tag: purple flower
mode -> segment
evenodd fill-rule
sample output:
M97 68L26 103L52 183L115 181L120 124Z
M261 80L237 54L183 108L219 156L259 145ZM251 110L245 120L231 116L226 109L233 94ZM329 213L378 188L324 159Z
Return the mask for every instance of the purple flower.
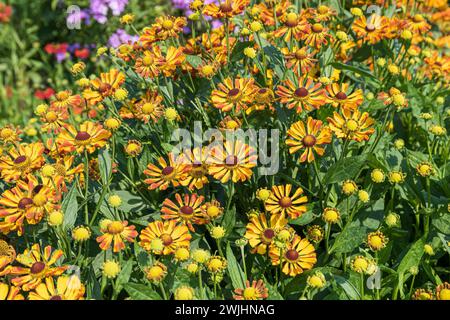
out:
M118 29L115 33L111 35L108 41L108 44L112 47L116 48L120 46L121 44L130 42L133 43L137 41L138 41L139 37L137 36L133 36L129 35L126 31L122 29Z

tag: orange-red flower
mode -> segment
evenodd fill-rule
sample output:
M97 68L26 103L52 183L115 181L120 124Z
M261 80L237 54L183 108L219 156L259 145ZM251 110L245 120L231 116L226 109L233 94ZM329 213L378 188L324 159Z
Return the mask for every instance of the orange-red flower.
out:
M173 220L185 225L193 232L194 232L193 224L203 224L207 223L208 219L204 214L201 208L204 200L204 196L199 196L195 194L186 194L182 197L178 192L175 196L176 203L168 198L165 199L161 211L162 214L161 217L166 220Z
M332 137L330 129L327 127L323 127L323 124L321 120L316 120L311 117L308 117L306 124L302 121L298 121L291 126L287 132L288 136L286 140L286 145L290 147L288 151L292 154L302 149L303 152L300 157L300 162L304 162L306 161L311 162L315 160L314 152L321 156L325 153L325 149L321 146L331 143Z
M308 210L305 204L306 204L308 200L306 196L303 193L303 188L298 188L291 196L292 185L288 184L286 185L272 186L272 191L270 196L265 202L265 206L266 210L272 214L288 215L290 218L295 219L299 217Z
M104 129L102 125L90 121L86 121L81 124L78 130L71 125L67 125L57 137L56 142L59 152L64 153L68 153L76 151L78 153L82 153L85 151L92 153L96 150L105 146L111 134L108 130Z
M357 108L353 111L347 108L342 108L342 115L336 112L333 113L333 117L328 117L327 119L329 123L330 128L338 138L353 140L358 142L365 141L369 140L370 135L374 133L375 129L371 126L375 123L374 119L370 118L367 112L361 113Z
M105 224L104 229L101 229L102 235L96 238L96 240L102 250L107 250L113 246L113 252L119 252L125 249L125 242L134 242L134 238L136 238L139 233L135 230L135 226L133 225L128 226L128 221L111 221Z
M171 185L175 187L180 186L180 181L185 179L187 175L187 171L189 170L188 164L184 157L179 157L175 158L174 154L169 153L168 158L168 163L162 156L158 160L158 165L150 164L147 165L147 169L143 173L148 176L149 176L144 182L149 185L149 189L152 190L159 188L161 190L165 190Z
M299 48L294 46L290 51L288 48L283 48L282 51L285 57L286 61L286 67L292 70L299 76L308 73L315 65L318 60L313 58L314 54L309 52L308 48L306 47Z
M246 109L251 103L253 99L253 95L257 92L257 88L254 83L254 79L252 78L247 79L243 78L238 78L233 81L231 78L228 78L224 80L224 82L219 84L217 89L213 90L211 94L211 100L214 106L219 109L226 112L233 110L234 112L238 112L242 109Z
M241 14L244 10L249 4L250 0L224 0L219 4L212 3L205 6L203 10L203 14L217 19L227 18L229 19L237 15Z
M356 34L358 38L362 38L362 40L371 44L374 44L380 41L384 37L385 18L375 14L366 19L365 15L360 17L353 22L352 29Z
M284 37L284 42L290 42L292 38L298 41L303 39L305 35L309 33L311 29L311 27L305 18L293 12L291 12L284 15L280 18L282 25L277 29L273 33L274 37L279 38Z
M0 170L1 178L7 182L11 182L22 178L40 168L44 162L43 153L45 149L43 144L40 142L35 142L37 143L23 144L16 147L11 147L6 155L0 156Z
M265 286L263 281L261 280L255 281L255 280L250 283L247 279L246 281L245 288L239 288L235 289L233 297L236 300L257 300L266 299L268 296L268 290Z
M257 253L263 255L267 252L267 248L273 243L277 234L281 230L287 225L288 221L284 215L274 214L271 215L269 221L266 217L265 213L261 213L256 216L251 217L249 222L246 227L246 232L244 236L249 242L251 249L251 253Z
M101 73L100 78L96 78L91 81L91 88L86 89L83 93L83 97L88 101L90 105L94 105L103 101L107 97L111 97L114 93L125 81L125 74L116 69L112 69L107 73Z
M361 105L364 99L363 94L361 89L357 89L352 92L349 83L342 83L341 85L337 83L333 83L326 86L326 90L328 97L330 101L334 107L345 107L354 110L360 105Z

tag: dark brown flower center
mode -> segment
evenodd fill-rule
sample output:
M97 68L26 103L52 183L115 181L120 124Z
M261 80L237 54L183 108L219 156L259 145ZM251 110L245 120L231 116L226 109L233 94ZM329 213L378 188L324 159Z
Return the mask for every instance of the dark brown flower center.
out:
M340 91L342 92L338 92L335 96L337 99L342 100L346 99L347 97L347 96L344 92Z
M234 166L238 164L238 157L234 155L230 155L228 156L227 156L225 160L225 164L228 166Z
M290 260L291 261L296 261L298 259L299 255L299 254L296 250L290 249L292 250L288 250L285 254L286 259Z
M292 201L290 197L284 197L279 200L279 205L284 208L287 208L291 206L292 205Z
M185 215L189 216L193 214L194 210L191 206L183 206L180 208L180 212L184 215Z
M173 243L173 241L172 237L168 234L165 233L161 235L161 239L164 245L167 246L168 246Z
M233 97L237 96L240 92L240 90L236 88L233 88L235 89L231 89L228 93L228 96Z
M301 98L306 97L309 93L307 89L303 87L296 89L294 93L296 96Z
M102 83L99 87L99 89L98 89L101 94L105 94L110 91L111 87L111 85L107 83Z
M315 145L316 143L316 137L314 135L308 134L302 140L303 143L305 147L311 147Z
M275 235L275 234L274 230L270 229L265 229L263 233L264 237L265 238L269 240L271 240Z
M31 266L30 271L33 274L38 274L44 270L45 268L45 263L41 262L36 262Z
M18 206L21 210L25 209L34 202L33 201L31 198L23 198L19 201Z
M220 11L224 13L229 13L233 11L233 9L231 3L228 1L224 1L226 2L221 3L219 9L220 7Z
M174 167L168 166L169 167L165 167L162 171L162 174L166 176L171 174L174 170Z
M365 26L366 31L371 32L375 30L376 29L375 25L371 24L367 24L366 28Z
M80 141L86 141L90 139L91 138L90 134L84 131L79 131L75 137L75 140Z
M62 300L62 297L59 295L54 295L56 296L52 296L49 300Z
M21 164L25 162L27 158L26 156L22 155L18 156L14 161L14 164Z
M295 57L299 60L302 60L306 58L306 54L304 50L300 49L299 51L298 49L295 53Z

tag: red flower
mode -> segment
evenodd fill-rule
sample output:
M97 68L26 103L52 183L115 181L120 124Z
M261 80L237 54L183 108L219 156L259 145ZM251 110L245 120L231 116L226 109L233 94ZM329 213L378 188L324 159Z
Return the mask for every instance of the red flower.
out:
M0 23L6 23L10 21L10 17L12 14L12 7L4 4L5 3L0 3Z
M82 48L84 49L79 49L75 50L74 55L78 58L83 59L87 59L89 57L90 51L88 48Z
M55 93L55 91L51 88L47 88L44 90L36 90L34 96L38 99L43 100L50 99Z

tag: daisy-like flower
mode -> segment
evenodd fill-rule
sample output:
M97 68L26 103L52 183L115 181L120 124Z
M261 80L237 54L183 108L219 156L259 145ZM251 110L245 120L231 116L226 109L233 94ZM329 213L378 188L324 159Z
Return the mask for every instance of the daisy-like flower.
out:
M181 247L189 248L191 236L186 225L177 225L177 220L170 220L166 221L156 221L149 223L147 227L140 232L140 246L150 253L159 254L167 255L175 253L176 250Z
M269 253L272 263L272 265L278 265L282 264L282 272L287 275L293 277L304 272L304 270L311 270L317 261L316 254L314 247L308 240L297 235L295 235L291 242L287 244L286 248L281 249L275 246L271 246Z
M310 32L311 27L305 19L299 15L293 12L291 12L284 15L280 18L282 25L277 29L273 33L274 37L279 38L284 37L284 42L290 42L293 38L298 41L302 40L306 34Z
M246 280L245 287L246 288L238 288L234 290L235 295L233 295L233 299L238 300L259 300L266 299L268 296L268 290L265 286L263 280L253 280L251 284L248 280Z
M16 253L15 249L4 240L0 239L0 276L2 276L7 272L4 272L4 271L8 265L9 265L14 261L16 257Z
M298 86L288 79L283 82L283 85L278 86L276 93L280 98L280 102L287 105L287 109L296 109L297 113L300 113L304 110L309 111L319 108L327 102L327 98L323 90L320 83L314 83L311 77L306 76L298 79Z
M349 83L344 83L340 85L336 83L331 84L326 86L326 91L328 95L330 101L334 107L345 107L349 109L354 110L360 105L361 105L364 100L364 96L362 90L358 89L353 91L349 89Z
M305 34L304 40L306 45L319 49L324 45L328 44L331 38L331 36L328 32L328 28L324 27L321 23L316 23L312 25L309 33Z
M368 234L367 239L367 244L372 251L378 251L384 248L388 242L390 240L380 231L375 231L377 232L372 232Z
M135 65L134 67L136 72L144 78L153 78L157 77L160 73L160 68L162 65L162 60L163 62L161 51L158 46L154 46L152 51L148 50L143 51L143 56L136 59Z
M254 100L252 105L246 110L246 114L249 114L254 111L259 111L266 110L275 111L275 108L273 107L273 103L275 99L273 90L272 90L268 88L259 88L255 93L253 97Z
M207 262L205 264L207 269L210 273L215 274L222 273L227 267L227 262L224 257L219 256L215 255L217 256L211 256Z
M230 141L226 141L223 146L216 146L209 150L209 155L208 159L209 167L209 174L223 183L225 183L231 179L235 183L239 181L243 182L251 178L252 172L252 168L256 166L257 162L257 157L256 150L252 147L239 140L234 140Z
M100 124L89 121L86 121L80 125L78 130L74 127L70 125L65 126L65 127L57 137L56 142L58 149L60 153L70 153L75 151L78 153L82 153L85 151L92 153L96 150L105 146L111 135L111 133Z
M102 235L96 238L96 240L102 250L108 250L113 244L113 252L119 252L125 249L125 242L134 242L134 238L137 237L138 233L135 229L135 226L133 225L128 226L128 221L111 221L103 226L105 227L101 229Z
M187 24L187 19L184 17L161 16L156 18L155 23L151 26L155 29L155 33L159 41L163 41L169 38L174 38L178 37L178 34L182 33L183 29Z
M430 30L432 25L428 24L428 23L422 14L415 14L408 22L406 28L406 29L412 31L410 32L424 34Z
M314 54L309 52L308 47L299 48L295 46L290 50L286 47L281 50L285 57L286 61L286 67L294 71L294 73L298 75L305 74L312 70L316 63L317 63L317 59L313 58Z
M291 126L287 132L288 136L286 140L286 145L290 147L289 149L290 155L300 150L304 152L300 157L300 162L304 162L306 161L311 162L315 160L314 152L321 156L325 153L325 149L321 146L331 143L332 137L330 129L327 127L323 127L322 121L313 119L312 117L308 117L306 124L302 121L298 121Z
M43 144L37 141L36 143L22 144L16 147L11 147L8 152L2 156L0 155L0 172L1 178L8 182L9 182L23 178L28 174L40 168L44 161L43 154L45 149Z
M22 254L17 255L16 262L20 263L23 266L15 266L9 267L9 276L13 277L11 281L12 284L19 287L24 291L29 291L35 289L46 277L58 276L67 270L68 266L53 266L63 255L62 250L53 250L51 246L46 246L42 252L39 244L35 244L29 249L25 249Z
M51 106L46 113L41 116L41 120L43 123L42 130L46 131L49 133L52 131L57 134L60 132L61 128L65 126L66 122L69 117L69 114L66 108L59 108Z
M191 190L198 189L202 189L204 185L208 183L209 181L207 176L208 174L207 153L206 148L195 148L192 150L189 149L185 151L184 156L188 163L187 174L184 180L181 180L181 185L186 186Z
M73 164L75 159L75 155L66 155L57 159L56 162L51 165L54 171L54 175L48 176L42 175L42 180L44 185L51 186L54 184L55 188L63 192L68 192L67 183L71 183L77 176L81 181L84 181L84 174L83 176L84 168L84 164L81 163L75 166Z
M308 199L303 193L303 188L298 188L291 196L292 187L291 183L286 185L274 186L273 185L272 190L270 197L266 200L265 205L266 210L270 212L273 215L280 214L284 216L287 215L291 218L295 219L299 217L308 210L305 205Z
M162 61L161 64L161 69L163 73L166 77L170 77L174 75L175 72L177 67L182 65L186 58L182 47L177 48L172 46L167 49L165 56Z
M49 277L45 279L45 283L43 282L38 285L34 290L35 291L29 293L28 299L31 300L84 300L85 286L81 282L78 276L72 275L73 276L60 275L56 280L56 286L53 278Z
M16 231L19 236L23 234L23 229L25 221L29 224L34 225L41 221L45 214L58 209L56 204L57 200L52 190L47 186L40 183L35 177L30 175L27 182L23 181L19 181L15 187L4 192L0 199L0 232L7 233Z
M242 109L245 109L252 103L253 95L258 91L253 78L245 79L247 78L238 78L233 81L231 78L226 78L223 83L218 84L217 89L212 91L211 96L211 100L214 106L215 107L225 112L231 111L232 110L237 113Z
M22 294L20 294L20 288L13 286L11 286L6 283L0 282L0 301L11 300L24 300L24 298Z
M386 106L389 105L393 104L394 105L398 108L406 108L408 105L408 101L404 93L401 92L401 91L394 87L391 87L388 92L380 92L378 95L378 99L380 99Z
M342 115L336 112L333 113L333 117L328 117L327 119L329 123L330 128L338 138L353 140L358 142L365 141L369 140L370 135L374 133L375 129L371 127L374 123L376 121L368 116L370 115L366 112L361 113L357 108L353 111L347 108L342 108Z
M135 114L136 118L146 123L147 123L151 120L156 123L161 117L164 113L164 106L162 105L163 97L159 95L157 91L147 91L145 95L134 105L136 111Z
M288 10L292 2L283 0L284 1L267 1L259 3L254 5L255 8L260 11L259 15L259 19L265 24L263 25L271 26L275 26L276 22L275 19L280 19Z
M312 14L314 21L319 22L328 21L332 19L337 14L335 10L327 6L323 5L318 5L317 9L311 8L306 9L309 10L313 13Z
M15 127L9 124L0 129L0 141L4 144L20 142L21 140L19 136L22 132L18 127Z
M244 236L249 242L249 244L252 248L251 253L257 253L263 255L266 253L267 249L273 242L278 232L286 226L288 222L286 218L282 215L274 214L270 216L270 220L268 221L264 213L260 213L258 216L252 217L246 227L246 232Z
M168 162L161 156L158 161L158 165L150 164L147 165L147 169L142 172L146 175L150 177L143 181L149 185L149 189L152 190L156 189L165 190L171 185L175 187L180 186L180 181L185 179L187 175L189 168L184 157L180 157L176 158L172 153L168 153Z
M385 18L380 16L376 14L374 14L367 19L364 15L355 20L352 25L352 30L354 31L358 38L362 38L363 41L372 44L372 45L380 41L383 37L384 30L385 24Z
M91 88L86 89L83 93L83 97L88 101L90 105L94 105L103 101L106 97L110 97L114 95L115 91L125 82L125 74L121 72L116 69L112 69L107 73L101 73L100 78L96 78L91 81Z
M56 108L57 109L66 109L69 107L73 107L78 106L81 102L81 96L79 95L72 95L72 92L69 90L65 90L59 92L55 94L55 99L56 100L52 101L51 106Z
M250 0L224 0L217 4L214 2L209 4L205 6L203 10L203 14L217 19L222 19L224 18L229 19L237 15L241 14L244 10L249 4Z
M186 194L182 197L178 192L175 196L176 203L168 198L164 200L161 212L162 213L161 217L166 220L173 220L182 224L186 225L190 231L195 232L193 224L204 224L208 222L208 218L204 214L201 208L204 200L204 196L199 196L195 194L190 195Z

